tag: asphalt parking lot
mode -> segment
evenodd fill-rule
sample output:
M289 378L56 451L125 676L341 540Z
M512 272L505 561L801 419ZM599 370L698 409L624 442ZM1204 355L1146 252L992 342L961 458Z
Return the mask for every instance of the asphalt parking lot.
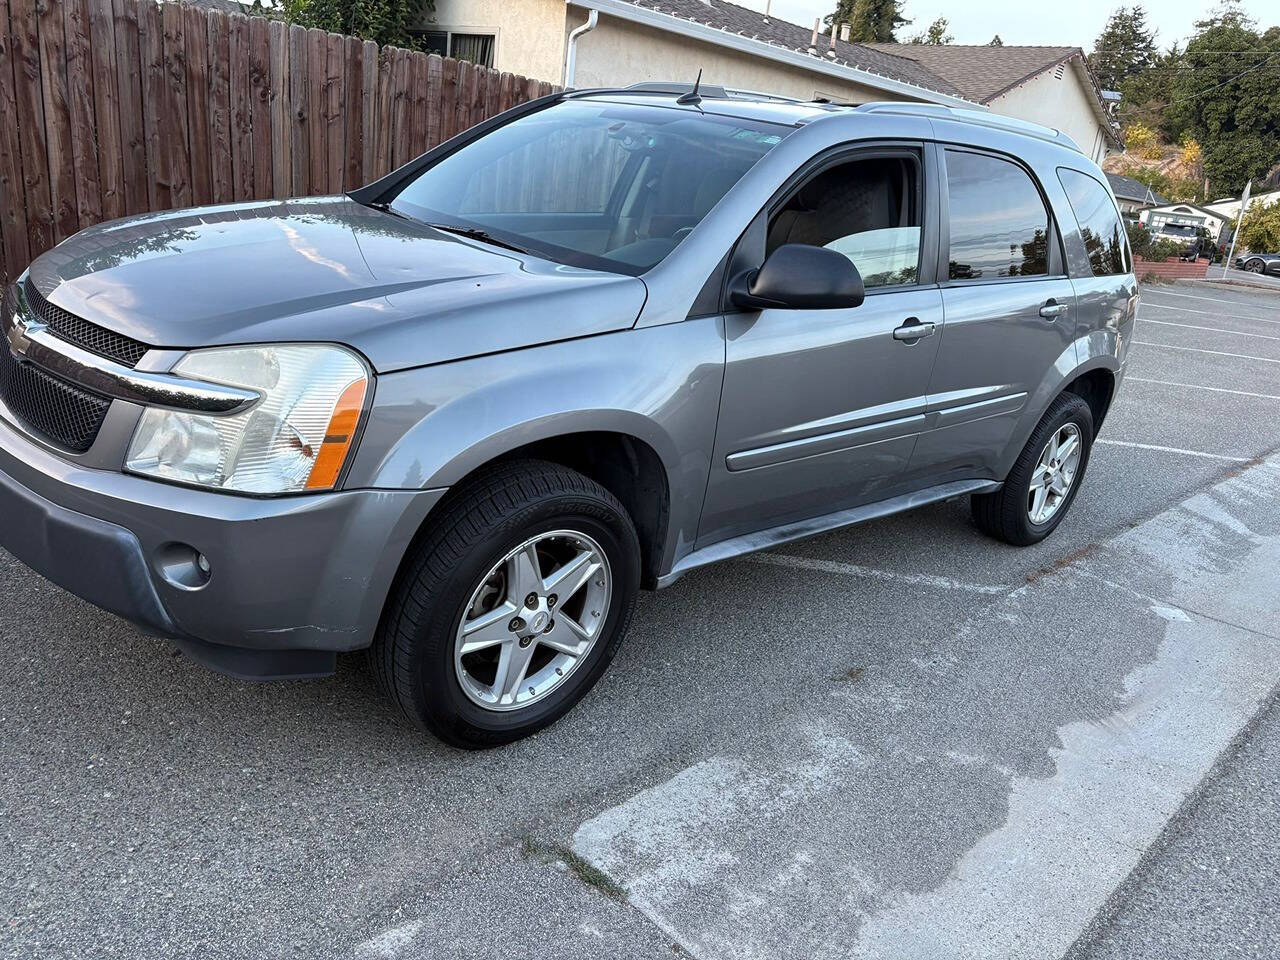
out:
M1071 515L1048 542L1022 551L986 540L968 523L966 502L946 503L697 572L641 602L632 634L607 677L566 720L535 738L496 752L464 754L418 736L397 721L354 656L328 681L252 686L211 674L0 556L0 911L0 957L567 958L1100 957L1266 955L1280 939L1274 768L1280 729L1271 706L1280 671L1280 365L1280 295L1182 285L1144 287L1132 360Z

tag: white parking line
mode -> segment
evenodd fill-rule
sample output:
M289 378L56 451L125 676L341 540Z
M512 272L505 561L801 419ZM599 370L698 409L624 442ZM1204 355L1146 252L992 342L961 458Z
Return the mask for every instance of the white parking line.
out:
M1229 357L1234 358L1255 360L1272 363L1280 363L1280 358L1270 358L1219 351L1164 344L1154 342L1133 340L1131 343L1168 349Z
M1211 311L1150 302L1143 299L1141 304L1144 309L1155 309L1179 311L1227 319L1233 319L1274 324L1280 324L1280 319L1272 319L1231 314L1223 314L1218 311Z
M1201 300L1212 302L1234 304L1238 306L1250 306L1249 302L1247 301L1190 295L1161 290L1150 290L1147 292L1164 296L1169 296ZM1267 309L1264 307L1259 307L1259 309Z
M1104 438L1100 438L1094 441L1097 444L1140 449L1208 459L1240 463L1248 462L1248 458L1230 456L1165 446L1115 440Z
M1131 376L1126 376L1124 382L1127 383L1132 382L1156 384L1192 389L1263 399L1280 400L1280 395L1272 395L1200 385Z
M963 591L987 595L997 595L1007 593L1011 588L1007 586L976 584L941 576L910 573L886 570L854 564L795 555L771 553L757 553L744 558L750 562L850 576L896 582L901 582L947 590Z
M1231 335L1243 336L1276 341L1280 341L1280 337L1256 334L1198 325L1177 323L1169 321L1164 321L1140 315L1138 319L1146 323L1172 326Z

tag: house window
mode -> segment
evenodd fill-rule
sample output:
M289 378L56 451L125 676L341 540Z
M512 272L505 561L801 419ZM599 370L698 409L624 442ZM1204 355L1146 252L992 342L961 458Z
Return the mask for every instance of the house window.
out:
M444 30L418 31L417 36L421 39L424 49L428 52L463 60L487 67L493 67L496 42L496 36L491 33Z

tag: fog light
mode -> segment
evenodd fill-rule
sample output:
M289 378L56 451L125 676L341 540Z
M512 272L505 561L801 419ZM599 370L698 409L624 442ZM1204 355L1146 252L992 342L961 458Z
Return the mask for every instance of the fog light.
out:
M207 557L190 545L171 541L158 548L155 554L155 567L162 578L174 587L185 590L197 590L206 585L211 577L211 565Z

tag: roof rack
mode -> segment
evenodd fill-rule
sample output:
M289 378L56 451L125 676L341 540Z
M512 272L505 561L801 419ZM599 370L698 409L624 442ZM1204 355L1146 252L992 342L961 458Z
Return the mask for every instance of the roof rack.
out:
M1016 118L969 109L932 104L901 102L872 102L862 104L855 108L857 112L898 114L954 120L1025 135L1067 147L1079 153L1084 153L1071 137L1059 130Z

